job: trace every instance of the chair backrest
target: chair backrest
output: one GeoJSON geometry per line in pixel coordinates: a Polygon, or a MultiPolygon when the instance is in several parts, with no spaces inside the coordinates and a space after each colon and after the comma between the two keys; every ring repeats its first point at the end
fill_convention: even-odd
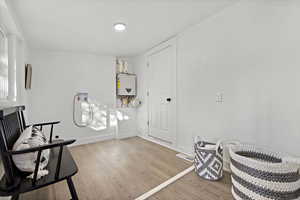
{"type": "Polygon", "coordinates": [[[25,124],[24,117],[22,112],[25,110],[25,106],[16,106],[14,107],[0,108],[0,151],[3,164],[5,173],[5,177],[8,185],[15,185],[16,176],[18,171],[13,163],[12,159],[13,158],[5,153],[9,150],[12,150],[14,144],[24,129],[26,125],[25,124]]]}

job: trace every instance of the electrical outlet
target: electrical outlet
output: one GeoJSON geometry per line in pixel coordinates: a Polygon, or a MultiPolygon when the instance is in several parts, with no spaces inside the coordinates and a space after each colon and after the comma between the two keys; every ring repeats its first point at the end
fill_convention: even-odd
{"type": "Polygon", "coordinates": [[[224,97],[223,93],[217,93],[216,96],[216,102],[219,103],[223,103],[224,101],[224,97]]]}
{"type": "Polygon", "coordinates": [[[79,101],[87,101],[88,99],[88,93],[82,92],[80,92],[76,94],[78,102],[79,101]]]}

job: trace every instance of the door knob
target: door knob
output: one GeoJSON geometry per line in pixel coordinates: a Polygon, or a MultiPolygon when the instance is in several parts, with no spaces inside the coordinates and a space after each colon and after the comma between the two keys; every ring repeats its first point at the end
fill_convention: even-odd
{"type": "Polygon", "coordinates": [[[171,98],[167,98],[166,100],[167,102],[171,102],[171,98]]]}

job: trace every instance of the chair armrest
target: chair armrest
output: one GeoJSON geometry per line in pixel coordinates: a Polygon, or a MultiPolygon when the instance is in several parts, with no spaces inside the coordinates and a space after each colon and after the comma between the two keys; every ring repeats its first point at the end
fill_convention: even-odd
{"type": "Polygon", "coordinates": [[[52,125],[60,123],[60,121],[55,121],[53,122],[46,122],[42,123],[30,124],[25,127],[34,126],[41,126],[52,125]]]}
{"type": "Polygon", "coordinates": [[[71,140],[64,140],[66,141],[62,140],[54,141],[53,142],[49,144],[43,145],[36,147],[29,148],[21,150],[16,151],[10,150],[4,153],[11,155],[21,154],[34,152],[37,151],[41,151],[46,149],[50,149],[56,147],[68,145],[73,143],[77,140],[73,139],[71,140]]]}

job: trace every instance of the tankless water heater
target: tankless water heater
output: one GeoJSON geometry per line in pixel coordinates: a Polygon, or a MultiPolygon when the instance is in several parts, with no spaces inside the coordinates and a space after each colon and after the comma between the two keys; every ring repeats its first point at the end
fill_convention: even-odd
{"type": "Polygon", "coordinates": [[[118,74],[117,77],[117,95],[120,96],[135,96],[136,94],[136,75],[134,74],[118,74]]]}

